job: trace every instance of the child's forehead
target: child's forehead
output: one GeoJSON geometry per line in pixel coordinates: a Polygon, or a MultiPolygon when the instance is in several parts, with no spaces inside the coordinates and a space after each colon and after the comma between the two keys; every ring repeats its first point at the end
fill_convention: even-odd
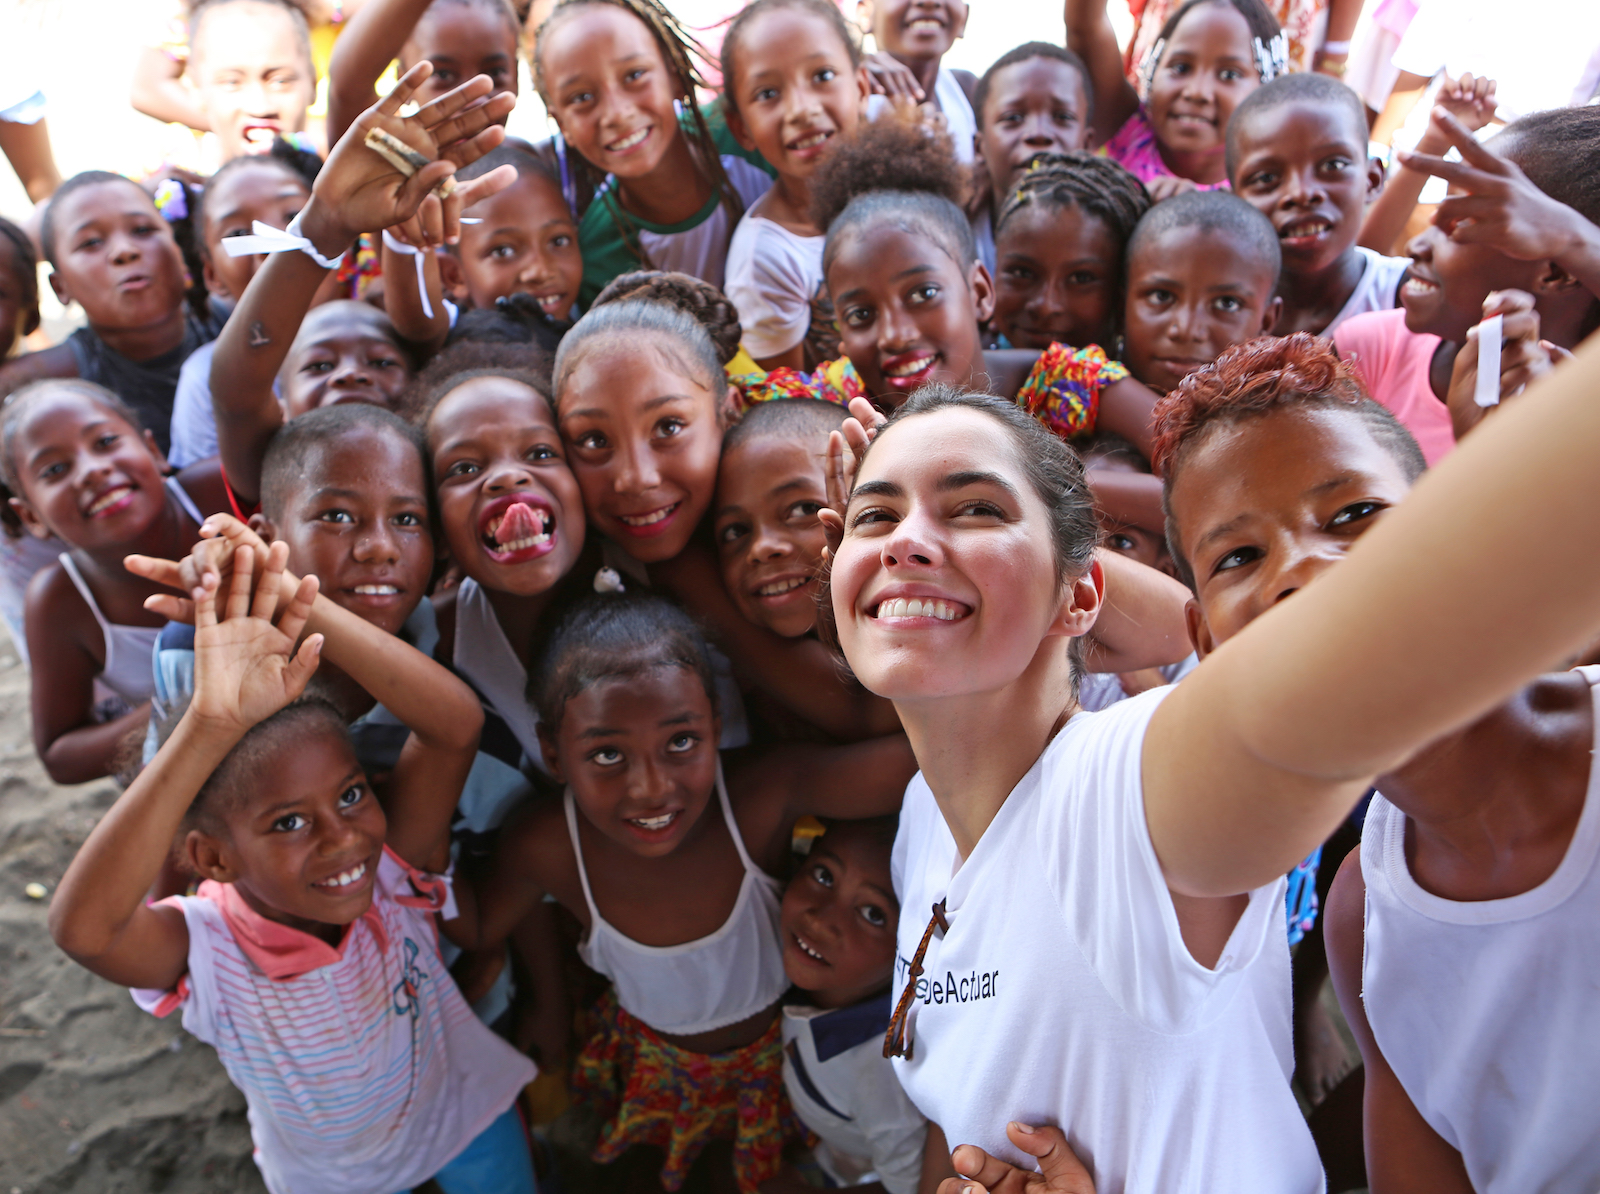
{"type": "Polygon", "coordinates": [[[428,419],[431,440],[468,436],[493,424],[500,428],[500,420],[513,420],[520,426],[554,429],[554,417],[548,400],[531,386],[515,378],[492,375],[485,375],[468,379],[450,388],[438,401],[428,419]]]}
{"type": "Polygon", "coordinates": [[[56,200],[57,208],[55,219],[67,233],[90,222],[135,217],[158,217],[154,202],[144,190],[128,178],[95,182],[75,188],[63,198],[56,200]]]}
{"type": "Polygon", "coordinates": [[[503,55],[514,58],[517,50],[517,29],[510,23],[509,16],[500,6],[481,3],[431,4],[415,27],[412,37],[412,46],[422,57],[445,56],[481,58],[503,55]]]}
{"type": "Polygon", "coordinates": [[[505,228],[538,229],[555,222],[575,223],[558,182],[536,170],[519,168],[517,178],[511,185],[473,205],[467,212],[484,223],[462,227],[463,239],[484,237],[505,228]]]}
{"type": "Polygon", "coordinates": [[[425,474],[422,459],[414,443],[398,428],[373,422],[344,428],[315,444],[306,452],[292,481],[292,490],[298,496],[308,495],[318,490],[338,488],[361,491],[365,496],[384,497],[399,495],[422,497],[425,487],[425,474]]]}
{"type": "Polygon", "coordinates": [[[1214,286],[1265,286],[1269,290],[1275,286],[1277,278],[1276,264],[1265,257],[1238,231],[1225,226],[1194,223],[1168,226],[1140,239],[1128,261],[1129,278],[1154,274],[1166,276],[1202,275],[1205,282],[1214,286]]]}
{"type": "Polygon", "coordinates": [[[1046,91],[1067,93],[1081,100],[1087,98],[1087,82],[1074,65],[1053,56],[1040,55],[1009,64],[995,72],[985,103],[986,110],[990,110],[1028,95],[1046,91]]]}
{"type": "Polygon", "coordinates": [[[1358,127],[1356,113],[1350,105],[1321,103],[1306,99],[1287,99],[1234,117],[1237,157],[1241,159],[1265,152],[1290,157],[1322,152],[1335,143],[1364,159],[1366,155],[1367,133],[1364,121],[1358,127]]]}
{"type": "Polygon", "coordinates": [[[842,821],[831,824],[823,835],[817,839],[810,856],[815,861],[827,860],[851,868],[864,881],[878,885],[892,895],[891,866],[892,836],[874,826],[842,821]]]}
{"type": "Polygon", "coordinates": [[[717,395],[711,390],[690,346],[677,342],[666,332],[632,327],[598,335],[583,344],[582,354],[569,368],[558,400],[562,417],[624,413],[655,409],[671,398],[695,399],[714,404],[717,395]],[[621,374],[634,384],[613,384],[621,374]]]}
{"type": "Polygon", "coordinates": [[[814,480],[820,487],[825,481],[824,465],[828,442],[827,435],[775,434],[761,434],[743,441],[724,451],[720,462],[719,481],[730,497],[735,490],[745,498],[757,493],[776,492],[793,487],[797,480],[814,480]]]}
{"type": "Polygon", "coordinates": [[[281,4],[258,3],[253,0],[236,0],[232,3],[208,6],[192,34],[191,55],[195,63],[212,69],[227,65],[227,58],[256,63],[264,57],[282,57],[298,60],[305,58],[307,50],[291,12],[281,4]]]}
{"type": "Polygon", "coordinates": [[[95,396],[70,385],[53,385],[31,397],[15,424],[18,440],[31,442],[41,438],[58,438],[63,434],[74,436],[95,429],[106,427],[138,434],[138,429],[122,414],[95,396]]]}
{"type": "Polygon", "coordinates": [[[386,316],[368,304],[352,300],[343,300],[323,304],[307,314],[291,350],[297,354],[338,342],[356,340],[379,341],[399,349],[398,337],[386,316]]]}
{"type": "Polygon", "coordinates": [[[1203,50],[1220,51],[1249,59],[1252,39],[1249,23],[1241,12],[1227,0],[1204,0],[1185,13],[1168,38],[1164,57],[1180,53],[1193,53],[1203,50]]]}

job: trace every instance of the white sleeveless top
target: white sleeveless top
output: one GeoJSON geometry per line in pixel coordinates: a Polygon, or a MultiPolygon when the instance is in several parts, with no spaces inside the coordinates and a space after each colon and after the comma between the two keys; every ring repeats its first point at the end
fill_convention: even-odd
{"type": "Polygon", "coordinates": [[[779,926],[780,884],[753,863],[745,848],[727,796],[719,762],[716,785],[719,805],[746,874],[729,918],[715,932],[694,941],[664,947],[646,946],[624,935],[604,919],[596,906],[583,858],[574,799],[569,787],[564,798],[566,820],[592,925],[577,949],[584,963],[613,982],[618,1002],[626,1011],[658,1032],[681,1035],[704,1032],[738,1023],[773,1005],[790,986],[783,964],[779,926]]]}
{"type": "MultiPolygon", "coordinates": [[[[1472,902],[1446,900],[1422,889],[1409,872],[1405,852],[1406,816],[1379,794],[1374,796],[1365,820],[1360,858],[1366,893],[1362,999],[1376,1042],[1420,1114],[1459,1153],[1478,1194],[1591,1194],[1600,1188],[1600,1136],[1595,1127],[1600,1104],[1600,954],[1587,946],[1600,912],[1600,768],[1592,768],[1585,806],[1567,852],[1553,874],[1536,888],[1509,898],[1472,902]]],[[[1600,685],[1600,668],[1579,668],[1592,685],[1600,685]]]]}
{"type": "MultiPolygon", "coordinates": [[[[68,551],[57,556],[60,563],[85,601],[101,629],[104,640],[104,665],[95,682],[93,698],[96,722],[111,721],[149,700],[155,689],[152,661],[155,645],[162,628],[114,624],[107,619],[96,602],[89,586],[68,551]]],[[[174,477],[164,481],[168,491],[198,526],[204,522],[204,516],[174,477]]]]}

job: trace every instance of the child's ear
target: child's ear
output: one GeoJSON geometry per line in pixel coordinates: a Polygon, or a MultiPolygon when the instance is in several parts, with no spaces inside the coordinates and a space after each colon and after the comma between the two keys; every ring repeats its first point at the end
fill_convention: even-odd
{"type": "Polygon", "coordinates": [[[1386,181],[1386,168],[1383,162],[1377,158],[1369,157],[1367,165],[1367,184],[1366,203],[1370,204],[1378,198],[1382,191],[1386,181]]]}
{"type": "Polygon", "coordinates": [[[24,499],[11,496],[8,500],[11,509],[15,512],[26,530],[37,539],[46,540],[51,537],[51,531],[40,519],[29,503],[24,499]]]}
{"type": "Polygon", "coordinates": [[[756,147],[736,105],[729,102],[725,93],[720,102],[726,125],[737,143],[747,151],[755,151],[756,147]]]}
{"type": "Polygon", "coordinates": [[[237,298],[231,295],[216,274],[211,257],[209,253],[202,253],[203,259],[202,279],[209,296],[221,298],[237,298]]]}
{"type": "Polygon", "coordinates": [[[1275,295],[1269,303],[1264,307],[1261,328],[1261,335],[1270,335],[1281,315],[1283,307],[1283,301],[1281,297],[1275,295]]]}
{"type": "Polygon", "coordinates": [[[50,285],[59,302],[64,306],[69,306],[74,300],[67,288],[65,282],[58,272],[52,271],[48,277],[50,285]]]}
{"type": "Polygon", "coordinates": [[[992,317],[995,305],[995,290],[993,280],[986,266],[981,262],[975,262],[968,282],[973,294],[978,322],[982,324],[992,317]]]}
{"type": "Polygon", "coordinates": [[[857,0],[856,11],[856,23],[863,34],[871,33],[874,19],[874,7],[873,0],[857,0]]]}
{"type": "Polygon", "coordinates": [[[204,879],[209,879],[222,883],[232,883],[238,878],[237,873],[230,864],[223,843],[199,830],[191,830],[185,838],[184,851],[192,871],[204,879]]]}
{"type": "Polygon", "coordinates": [[[865,106],[869,100],[872,92],[870,75],[864,64],[857,68],[857,79],[860,101],[863,106],[862,116],[865,117],[865,106]]]}
{"type": "Polygon", "coordinates": [[[469,295],[465,274],[458,255],[454,252],[435,254],[440,273],[441,287],[447,297],[459,308],[464,308],[468,305],[469,295]]]}
{"type": "Polygon", "coordinates": [[[559,783],[567,783],[563,772],[558,744],[555,736],[541,720],[535,729],[539,740],[544,762],[552,777],[559,783]]]}
{"type": "Polygon", "coordinates": [[[1216,648],[1210,630],[1196,599],[1191,597],[1186,601],[1185,616],[1189,638],[1194,651],[1201,660],[1205,658],[1216,648]]]}
{"type": "Polygon", "coordinates": [[[1541,273],[1535,284],[1534,293],[1536,298],[1561,294],[1580,287],[1579,281],[1563,267],[1554,261],[1550,260],[1542,263],[1541,273]]]}
{"type": "Polygon", "coordinates": [[[741,416],[739,393],[734,384],[730,383],[725,387],[722,397],[717,405],[717,417],[720,426],[726,428],[738,422],[741,416]]]}
{"type": "Polygon", "coordinates": [[[258,512],[251,515],[248,521],[248,526],[268,544],[276,541],[279,537],[274,521],[263,513],[258,512]]]}
{"type": "Polygon", "coordinates": [[[968,20],[970,16],[970,4],[963,3],[961,6],[961,14],[952,33],[952,40],[959,39],[963,37],[968,20]]]}

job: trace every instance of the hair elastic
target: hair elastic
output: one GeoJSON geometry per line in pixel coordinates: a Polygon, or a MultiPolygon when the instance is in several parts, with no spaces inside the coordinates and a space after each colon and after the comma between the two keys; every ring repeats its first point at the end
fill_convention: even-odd
{"type": "Polygon", "coordinates": [[[230,257],[237,257],[256,254],[268,254],[296,250],[303,252],[325,270],[337,270],[344,261],[345,252],[330,259],[319,253],[310,240],[302,235],[300,225],[301,215],[297,214],[285,229],[278,229],[261,221],[253,221],[251,236],[223,238],[222,245],[230,257]]]}

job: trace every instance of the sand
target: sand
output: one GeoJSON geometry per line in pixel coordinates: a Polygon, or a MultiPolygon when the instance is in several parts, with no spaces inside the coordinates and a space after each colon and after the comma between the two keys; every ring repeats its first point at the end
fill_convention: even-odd
{"type": "Polygon", "coordinates": [[[233,1087],[211,1049],[183,1032],[177,1016],[161,1021],[137,1009],[124,989],[97,978],[67,959],[52,943],[46,925],[48,899],[30,899],[25,886],[40,883],[51,892],[92,825],[114,801],[117,789],[109,780],[66,788],[51,782],[34,754],[28,715],[29,679],[8,637],[0,628],[0,1194],[256,1193],[265,1189],[252,1161],[244,1097],[233,1087]]]}

